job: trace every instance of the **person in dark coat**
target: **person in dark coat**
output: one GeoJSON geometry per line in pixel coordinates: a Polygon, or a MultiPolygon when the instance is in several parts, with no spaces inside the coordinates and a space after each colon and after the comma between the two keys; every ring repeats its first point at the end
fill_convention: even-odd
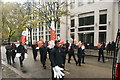
{"type": "Polygon", "coordinates": [[[38,46],[36,42],[37,41],[34,41],[31,47],[32,47],[33,54],[33,58],[36,62],[37,53],[38,49],[36,49],[38,46]]]}
{"type": "Polygon", "coordinates": [[[100,60],[102,54],[102,59],[104,64],[105,63],[104,58],[104,45],[100,45],[102,46],[97,50],[99,50],[98,55],[99,53],[98,59],[98,63],[100,60]]]}
{"type": "Polygon", "coordinates": [[[70,44],[69,44],[68,40],[66,40],[66,45],[65,43],[66,46],[67,52],[68,54],[68,49],[70,44]]]}
{"type": "Polygon", "coordinates": [[[6,53],[7,63],[11,65],[11,61],[12,53],[12,48],[9,42],[8,45],[4,48],[6,48],[6,53]]]}
{"type": "Polygon", "coordinates": [[[70,48],[68,61],[69,64],[72,56],[73,56],[75,62],[77,65],[77,61],[75,57],[74,51],[75,47],[74,43],[73,43],[70,48]]]}
{"type": "Polygon", "coordinates": [[[43,43],[43,45],[44,46],[40,47],[40,53],[41,57],[40,55],[42,66],[43,64],[43,68],[46,69],[46,64],[45,66],[47,55],[47,44],[43,43]]]}
{"type": "Polygon", "coordinates": [[[109,42],[106,47],[107,55],[110,54],[111,48],[111,43],[109,42]]]}
{"type": "Polygon", "coordinates": [[[21,56],[19,58],[20,62],[20,66],[23,67],[24,56],[26,51],[25,47],[21,44],[23,43],[21,41],[20,44],[17,49],[17,53],[21,53],[21,56]]]}
{"type": "Polygon", "coordinates": [[[16,46],[13,42],[11,46],[12,48],[12,60],[14,64],[15,62],[14,60],[16,55],[15,49],[16,51],[17,47],[16,46]]]}
{"type": "Polygon", "coordinates": [[[116,43],[113,41],[112,40],[111,47],[111,56],[114,52],[115,54],[115,49],[116,43]]]}
{"type": "Polygon", "coordinates": [[[65,67],[66,57],[67,51],[68,51],[65,44],[63,44],[61,48],[62,52],[61,50],[63,59],[64,68],[65,67]]]}
{"type": "Polygon", "coordinates": [[[83,50],[82,50],[81,46],[82,45],[78,46],[78,50],[77,55],[78,57],[78,61],[76,65],[79,64],[80,67],[81,65],[81,59],[83,54],[83,50]]]}
{"type": "MultiPolygon", "coordinates": [[[[52,68],[51,72],[52,70],[52,80],[57,80],[57,78],[54,78],[54,74],[53,67],[58,66],[62,68],[64,68],[64,62],[62,54],[61,49],[59,46],[59,42],[57,41],[55,41],[55,45],[50,54],[51,68],[52,66],[51,70],[52,68]]],[[[63,75],[62,78],[59,79],[62,80],[64,79],[63,75]]]]}

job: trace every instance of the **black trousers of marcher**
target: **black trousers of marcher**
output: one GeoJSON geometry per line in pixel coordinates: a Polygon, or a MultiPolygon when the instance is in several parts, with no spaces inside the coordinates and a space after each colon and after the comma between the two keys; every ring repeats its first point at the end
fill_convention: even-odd
{"type": "Polygon", "coordinates": [[[23,65],[24,57],[25,53],[21,53],[21,56],[19,58],[21,68],[23,65]]]}
{"type": "Polygon", "coordinates": [[[83,54],[82,57],[82,63],[84,63],[85,54],[83,54]]]}
{"type": "MultiPolygon", "coordinates": [[[[54,78],[54,72],[52,68],[51,67],[52,75],[52,80],[57,80],[57,78],[54,78]]],[[[58,80],[64,80],[64,75],[63,77],[58,80]]],[[[65,67],[60,67],[63,68],[65,67]]],[[[64,73],[64,72],[63,71],[63,73],[64,73]]]]}
{"type": "Polygon", "coordinates": [[[44,68],[46,62],[47,54],[45,55],[46,54],[41,54],[41,62],[43,65],[44,68]]]}
{"type": "Polygon", "coordinates": [[[11,65],[11,59],[12,55],[11,57],[11,52],[6,52],[7,63],[11,65]]]}
{"type": "Polygon", "coordinates": [[[75,62],[77,63],[77,61],[74,54],[69,54],[68,62],[69,64],[72,56],[73,56],[75,62]]]}
{"type": "Polygon", "coordinates": [[[79,67],[81,65],[81,61],[82,55],[78,55],[78,61],[79,67]]]}
{"type": "Polygon", "coordinates": [[[14,61],[16,54],[15,50],[14,49],[12,52],[12,59],[13,63],[16,61],[14,61]]]}
{"type": "Polygon", "coordinates": [[[99,53],[98,60],[99,62],[102,54],[102,59],[104,63],[104,52],[103,51],[99,51],[98,55],[99,53]]]}
{"type": "Polygon", "coordinates": [[[37,54],[37,50],[33,50],[33,56],[34,60],[36,60],[37,54]]]}

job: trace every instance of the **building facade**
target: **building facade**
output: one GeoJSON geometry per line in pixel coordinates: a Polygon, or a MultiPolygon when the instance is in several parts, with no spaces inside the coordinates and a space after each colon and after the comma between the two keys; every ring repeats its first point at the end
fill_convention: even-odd
{"type": "MultiPolygon", "coordinates": [[[[70,40],[70,38],[73,38],[78,41],[82,41],[83,43],[88,44],[91,46],[97,46],[98,43],[106,43],[110,42],[115,41],[116,36],[119,25],[119,8],[118,6],[119,4],[120,3],[111,1],[107,2],[108,0],[74,0],[67,0],[65,1],[69,4],[67,6],[66,4],[66,9],[70,11],[70,15],[68,16],[63,16],[59,19],[61,19],[61,22],[60,27],[56,27],[56,37],[61,36],[59,37],[65,40],[70,40]]],[[[42,26],[44,27],[36,28],[38,29],[33,29],[33,40],[39,41],[41,37],[42,38],[45,40],[50,40],[50,32],[48,27],[42,26]]]]}

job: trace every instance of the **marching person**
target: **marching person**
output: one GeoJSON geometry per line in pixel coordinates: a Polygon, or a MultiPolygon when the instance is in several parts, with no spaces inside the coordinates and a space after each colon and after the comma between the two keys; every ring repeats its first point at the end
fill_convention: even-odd
{"type": "Polygon", "coordinates": [[[13,63],[15,63],[14,58],[15,60],[16,52],[15,51],[17,47],[16,46],[13,42],[11,46],[12,48],[12,59],[13,63]]]}
{"type": "Polygon", "coordinates": [[[31,47],[32,47],[33,54],[33,58],[35,62],[36,61],[37,53],[38,49],[36,49],[38,46],[36,41],[33,41],[33,43],[31,47]]]}
{"type": "Polygon", "coordinates": [[[65,68],[66,56],[68,50],[67,49],[65,44],[62,44],[62,48],[61,46],[62,51],[60,52],[62,52],[63,60],[64,68],[65,68]]]}
{"type": "Polygon", "coordinates": [[[57,41],[55,41],[55,45],[50,54],[50,58],[52,70],[52,80],[57,80],[58,77],[60,80],[63,80],[64,78],[64,73],[62,72],[64,69],[64,61],[62,56],[61,49],[59,46],[59,42],[57,41]]]}
{"type": "Polygon", "coordinates": [[[76,65],[79,64],[80,67],[81,65],[81,60],[83,53],[83,49],[82,51],[81,45],[78,45],[78,50],[77,55],[78,57],[78,61],[76,65]]]}
{"type": "Polygon", "coordinates": [[[98,51],[99,56],[98,59],[98,63],[100,60],[102,54],[102,56],[103,63],[105,63],[104,58],[104,54],[103,49],[104,51],[104,46],[102,44],[98,44],[98,48],[99,52],[98,51]]]}
{"type": "Polygon", "coordinates": [[[9,44],[5,47],[6,49],[6,51],[7,63],[11,65],[11,61],[12,53],[12,48],[10,43],[7,43],[9,44]]]}
{"type": "Polygon", "coordinates": [[[67,52],[68,54],[68,49],[70,45],[68,41],[69,40],[66,40],[66,45],[65,43],[66,46],[67,52]]]}
{"type": "Polygon", "coordinates": [[[22,42],[20,42],[20,44],[17,49],[17,53],[20,53],[21,55],[19,58],[20,62],[20,66],[23,67],[23,63],[26,50],[24,46],[23,47],[22,42]]]}
{"type": "Polygon", "coordinates": [[[46,64],[45,66],[47,55],[47,44],[43,43],[42,47],[40,47],[40,53],[41,57],[40,55],[42,66],[43,64],[43,68],[46,69],[46,64]]]}
{"type": "Polygon", "coordinates": [[[75,47],[74,43],[73,42],[70,48],[69,53],[68,63],[70,63],[71,57],[73,56],[75,62],[77,65],[77,61],[75,57],[74,51],[75,47]]]}
{"type": "Polygon", "coordinates": [[[85,47],[83,43],[82,42],[82,47],[81,45],[82,51],[82,63],[85,64],[84,60],[85,54],[85,47]]]}

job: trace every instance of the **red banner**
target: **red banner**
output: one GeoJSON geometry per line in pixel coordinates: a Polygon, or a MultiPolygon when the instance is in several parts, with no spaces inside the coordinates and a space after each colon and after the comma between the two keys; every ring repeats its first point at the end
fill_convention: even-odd
{"type": "Polygon", "coordinates": [[[51,40],[55,41],[56,39],[56,35],[55,31],[51,28],[50,29],[50,36],[51,34],[50,39],[51,40]]]}
{"type": "Polygon", "coordinates": [[[26,36],[22,35],[20,39],[20,40],[22,43],[24,45],[26,41],[26,36]]]}

